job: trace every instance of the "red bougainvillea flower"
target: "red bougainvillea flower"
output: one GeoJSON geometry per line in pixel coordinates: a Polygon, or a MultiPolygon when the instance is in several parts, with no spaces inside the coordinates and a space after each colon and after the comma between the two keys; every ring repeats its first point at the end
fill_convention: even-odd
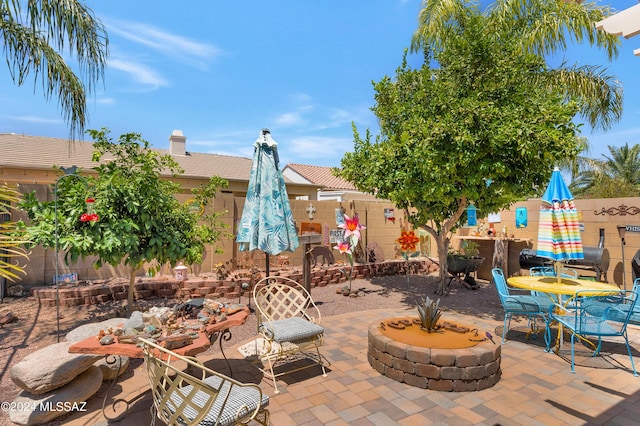
{"type": "Polygon", "coordinates": [[[351,249],[350,245],[347,241],[343,241],[338,243],[337,244],[334,248],[338,250],[341,254],[351,254],[351,249]]]}
{"type": "Polygon", "coordinates": [[[343,238],[348,239],[353,234],[357,239],[361,238],[360,230],[366,229],[366,227],[360,224],[358,216],[356,215],[352,218],[350,218],[346,215],[344,215],[345,223],[338,226],[346,230],[343,238]]]}
{"type": "Polygon", "coordinates": [[[415,251],[416,247],[420,240],[415,234],[414,231],[402,231],[400,237],[395,241],[401,246],[401,250],[406,252],[409,251],[415,251]]]}

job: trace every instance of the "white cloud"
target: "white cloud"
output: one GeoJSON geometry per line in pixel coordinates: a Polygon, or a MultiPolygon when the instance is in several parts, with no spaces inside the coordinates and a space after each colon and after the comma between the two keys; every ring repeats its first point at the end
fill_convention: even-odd
{"type": "Polygon", "coordinates": [[[97,98],[95,102],[96,104],[105,105],[114,105],[116,102],[117,101],[113,98],[97,98]]]}
{"type": "Polygon", "coordinates": [[[323,157],[333,157],[337,156],[341,157],[344,153],[352,149],[353,143],[352,138],[332,137],[306,136],[291,138],[288,144],[288,150],[292,153],[302,158],[314,160],[316,162],[323,157]]]}
{"type": "Polygon", "coordinates": [[[282,114],[276,118],[275,122],[279,125],[284,126],[296,126],[303,125],[304,121],[302,118],[300,113],[296,112],[290,112],[282,114]]]}
{"type": "Polygon", "coordinates": [[[122,71],[128,74],[133,78],[135,82],[149,86],[154,89],[163,86],[169,85],[169,82],[158,73],[145,65],[141,64],[137,62],[120,59],[111,59],[109,62],[109,67],[122,71]]]}
{"type": "Polygon", "coordinates": [[[192,40],[185,37],[167,32],[150,25],[141,23],[125,21],[115,21],[115,24],[106,25],[110,34],[115,34],[126,39],[145,46],[160,52],[173,59],[180,58],[190,61],[192,66],[203,68],[210,62],[222,53],[220,49],[213,45],[192,40]]]}
{"type": "Polygon", "coordinates": [[[58,124],[64,122],[60,119],[51,119],[42,117],[32,116],[18,116],[6,115],[2,117],[12,120],[32,123],[49,124],[58,124]]]}

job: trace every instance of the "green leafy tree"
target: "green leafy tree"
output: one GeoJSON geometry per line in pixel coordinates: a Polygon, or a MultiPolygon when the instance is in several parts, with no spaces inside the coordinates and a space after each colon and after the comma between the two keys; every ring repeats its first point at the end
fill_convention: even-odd
{"type": "Polygon", "coordinates": [[[634,197],[640,196],[640,144],[629,147],[628,143],[621,147],[607,146],[611,156],[603,155],[604,159],[586,159],[582,161],[583,168],[572,182],[571,187],[575,196],[580,196],[588,198],[601,198],[634,197]]]}
{"type": "MultiPolygon", "coordinates": [[[[412,51],[426,49],[437,54],[447,48],[452,39],[456,39],[463,32],[467,32],[466,19],[471,16],[481,16],[489,33],[495,38],[496,43],[508,42],[523,54],[532,54],[542,58],[548,55],[560,55],[571,42],[584,43],[601,48],[610,60],[618,56],[620,42],[619,37],[596,29],[595,23],[612,14],[611,8],[589,1],[507,0],[495,0],[481,12],[478,1],[456,0],[430,0],[424,2],[418,18],[419,26],[412,39],[412,51]]],[[[623,101],[622,87],[613,75],[608,74],[605,67],[590,65],[569,65],[563,63],[557,67],[550,67],[530,73],[527,77],[534,80],[541,88],[560,90],[568,96],[579,100],[581,115],[595,128],[607,129],[621,118],[623,101]]],[[[474,76],[471,69],[468,76],[474,76]]]]}
{"type": "MultiPolygon", "coordinates": [[[[199,265],[203,263],[206,252],[206,245],[210,244],[214,245],[223,238],[231,237],[233,235],[224,230],[229,226],[223,221],[223,217],[229,211],[211,211],[209,207],[211,202],[215,197],[219,189],[228,186],[228,181],[218,176],[211,176],[207,185],[202,185],[192,190],[196,204],[200,207],[199,218],[199,224],[194,227],[192,236],[193,242],[189,248],[184,261],[189,265],[199,265]]],[[[214,249],[217,254],[222,251],[217,245],[214,249]]]]}
{"type": "MultiPolygon", "coordinates": [[[[198,222],[199,216],[177,200],[176,195],[180,190],[179,184],[160,175],[168,173],[175,177],[183,171],[170,155],[163,155],[149,148],[148,144],[139,134],[131,133],[120,136],[115,142],[108,137],[108,130],[89,130],[95,142],[93,160],[99,164],[95,169],[97,175],[71,175],[64,179],[59,179],[57,211],[58,215],[58,247],[65,255],[65,263],[75,263],[80,257],[97,256],[96,267],[108,264],[115,266],[123,263],[129,268],[130,276],[128,300],[128,309],[132,309],[135,274],[144,263],[155,263],[157,269],[167,262],[174,266],[180,259],[198,260],[194,253],[203,252],[205,243],[214,242],[217,234],[213,233],[204,234],[198,222]],[[94,220],[87,216],[86,198],[93,199],[94,220]],[[109,161],[102,161],[106,156],[109,161]]],[[[26,211],[31,222],[26,230],[32,242],[47,247],[55,247],[55,202],[39,202],[31,192],[19,206],[26,211]]],[[[210,194],[215,190],[209,185],[203,193],[210,194]]],[[[213,179],[213,184],[223,184],[223,180],[213,179]]]]}
{"type": "MultiPolygon", "coordinates": [[[[480,212],[489,213],[507,208],[515,201],[535,194],[546,186],[554,164],[563,159],[574,158],[583,148],[578,126],[572,120],[587,104],[602,107],[593,109],[595,120],[603,125],[616,117],[617,101],[611,99],[603,105],[567,90],[565,85],[556,83],[543,55],[546,44],[561,45],[550,28],[521,16],[513,16],[503,3],[518,3],[505,1],[483,13],[474,4],[461,1],[426,1],[420,15],[420,27],[416,33],[416,45],[425,49],[425,62],[421,69],[410,69],[404,60],[393,80],[387,76],[374,85],[376,104],[372,109],[378,118],[381,133],[373,142],[368,129],[363,139],[354,125],[354,152],[345,154],[337,174],[353,183],[360,190],[390,200],[406,211],[411,224],[427,230],[437,243],[440,265],[440,281],[437,293],[444,294],[448,251],[451,234],[462,222],[465,210],[472,201],[480,212]],[[534,48],[524,48],[522,38],[525,34],[534,48]]],[[[565,30],[569,32],[596,32],[592,22],[582,20],[565,30]]],[[[549,4],[544,15],[553,20],[562,7],[549,4]]],[[[609,89],[601,93],[615,97],[618,88],[605,85],[609,89]]],[[[565,22],[561,20],[555,23],[564,29],[565,22]]]]}

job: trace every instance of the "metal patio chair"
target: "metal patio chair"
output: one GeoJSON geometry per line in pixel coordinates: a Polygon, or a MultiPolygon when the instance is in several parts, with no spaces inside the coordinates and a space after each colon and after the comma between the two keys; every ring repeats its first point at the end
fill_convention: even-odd
{"type": "Polygon", "coordinates": [[[320,324],[321,316],[320,312],[307,290],[297,282],[285,277],[273,276],[264,278],[258,282],[254,288],[254,301],[256,306],[259,340],[256,339],[255,355],[257,358],[253,363],[268,379],[272,380],[275,394],[279,392],[277,385],[277,377],[318,365],[322,368],[323,377],[327,376],[325,366],[329,364],[321,354],[319,348],[323,345],[324,329],[320,324]],[[260,339],[262,344],[259,349],[257,343],[260,339]]]}
{"type": "Polygon", "coordinates": [[[505,278],[502,269],[498,268],[493,268],[492,274],[500,299],[502,305],[505,311],[503,326],[502,343],[506,343],[506,335],[510,327],[511,319],[514,314],[528,316],[530,331],[528,334],[538,334],[539,330],[536,320],[540,316],[546,323],[549,306],[554,303],[548,296],[536,296],[528,294],[511,294],[505,278]]]}
{"type": "Polygon", "coordinates": [[[265,426],[269,424],[269,397],[255,384],[244,384],[206,367],[194,357],[181,356],[148,340],[140,338],[149,379],[154,409],[158,418],[170,426],[186,426],[191,425],[214,426],[246,425],[253,420],[265,426]],[[179,368],[174,364],[177,360],[186,363],[186,371],[179,368]]]}
{"type": "MultiPolygon", "coordinates": [[[[627,326],[632,315],[638,298],[637,289],[630,291],[620,290],[616,292],[606,291],[594,294],[594,291],[576,292],[575,303],[571,308],[560,304],[554,304],[549,309],[548,325],[552,321],[557,321],[565,331],[571,332],[571,372],[575,373],[575,340],[579,339],[585,342],[590,342],[588,338],[597,338],[598,341],[592,356],[596,356],[600,353],[603,337],[620,337],[624,339],[634,376],[638,376],[629,344],[627,333],[627,326]]],[[[544,333],[548,352],[550,349],[551,331],[549,325],[544,333]]]]}

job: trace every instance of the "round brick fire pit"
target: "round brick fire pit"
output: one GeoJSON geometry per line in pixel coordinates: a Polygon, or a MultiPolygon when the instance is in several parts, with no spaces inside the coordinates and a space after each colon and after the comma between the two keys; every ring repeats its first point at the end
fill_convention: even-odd
{"type": "MultiPolygon", "coordinates": [[[[403,343],[384,334],[389,329],[388,324],[383,331],[380,323],[370,325],[368,332],[368,360],[370,365],[380,373],[397,381],[421,388],[439,391],[451,391],[455,392],[474,391],[490,388],[498,382],[501,376],[500,362],[501,358],[501,346],[499,340],[494,338],[495,344],[488,339],[481,341],[484,336],[484,331],[476,338],[464,338],[469,342],[457,348],[437,347],[428,347],[428,335],[426,331],[418,344],[403,343]]],[[[381,322],[386,324],[397,319],[381,322]]],[[[444,330],[443,332],[455,333],[457,332],[444,330]]],[[[417,324],[411,328],[420,328],[417,324]]]]}

